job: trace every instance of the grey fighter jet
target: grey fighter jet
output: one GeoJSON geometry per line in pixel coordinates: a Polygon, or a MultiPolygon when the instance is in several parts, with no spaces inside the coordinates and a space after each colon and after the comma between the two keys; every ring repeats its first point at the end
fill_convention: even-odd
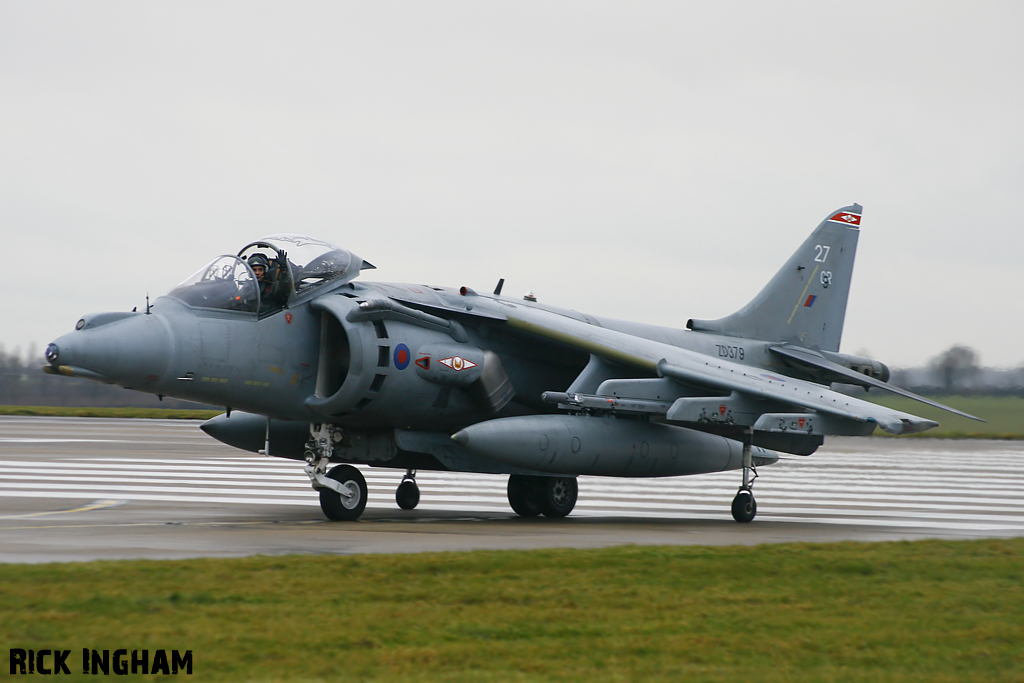
{"type": "Polygon", "coordinates": [[[210,436],[242,449],[301,461],[329,519],[356,520],[367,505],[367,485],[356,464],[407,470],[395,497],[400,508],[418,505],[417,469],[506,474],[511,508],[521,516],[565,517],[577,503],[577,476],[658,477],[740,470],[742,477],[731,511],[738,522],[751,522],[757,511],[752,489],[758,467],[778,461],[778,452],[810,456],[828,435],[868,435],[878,428],[895,435],[925,431],[938,423],[833,391],[834,382],[885,390],[963,414],[888,384],[889,368],[874,360],[838,353],[863,209],[855,204],[829,214],[753,300],[736,313],[717,320],[689,320],[684,330],[603,318],[501,295],[501,281],[493,293],[411,284],[368,282],[356,279],[372,265],[351,252],[314,238],[293,234],[272,235],[210,262],[144,311],[89,314],[47,348],[45,372],[86,378],[159,395],[225,406],[227,412],[201,425],[210,436]]]}

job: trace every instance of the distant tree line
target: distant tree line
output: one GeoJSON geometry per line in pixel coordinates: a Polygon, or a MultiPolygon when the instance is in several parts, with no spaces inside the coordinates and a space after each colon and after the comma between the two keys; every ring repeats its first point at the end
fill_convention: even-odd
{"type": "MultiPolygon", "coordinates": [[[[26,353],[8,352],[0,344],[0,405],[76,406],[85,407],[142,407],[185,408],[208,407],[197,403],[168,398],[162,401],[153,395],[82,379],[44,374],[42,368],[45,362],[34,346],[30,346],[26,353]]],[[[1024,396],[1024,365],[1009,370],[981,367],[977,353],[971,348],[961,345],[954,345],[934,358],[924,367],[892,369],[891,383],[921,394],[998,395],[1024,396]]]]}
{"type": "Polygon", "coordinates": [[[1024,364],[1012,369],[987,368],[982,366],[977,351],[963,345],[954,345],[929,361],[925,367],[894,369],[890,382],[921,394],[994,395],[1009,395],[1024,396],[1024,364]]]}

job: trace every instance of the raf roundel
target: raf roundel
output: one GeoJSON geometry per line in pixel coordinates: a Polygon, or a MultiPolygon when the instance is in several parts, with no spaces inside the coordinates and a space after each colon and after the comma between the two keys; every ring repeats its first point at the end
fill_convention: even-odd
{"type": "Polygon", "coordinates": [[[404,370],[409,364],[411,357],[410,349],[403,343],[397,345],[394,354],[394,361],[395,367],[399,370],[404,370]]]}

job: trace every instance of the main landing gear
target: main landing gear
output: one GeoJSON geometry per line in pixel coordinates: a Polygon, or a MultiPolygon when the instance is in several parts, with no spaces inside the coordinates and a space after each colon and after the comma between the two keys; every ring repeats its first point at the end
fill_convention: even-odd
{"type": "Polygon", "coordinates": [[[743,475],[742,484],[732,503],[731,509],[733,517],[737,522],[744,523],[750,522],[755,518],[757,506],[752,491],[753,484],[758,475],[752,461],[752,445],[753,429],[746,429],[743,436],[743,446],[742,463],[743,475]]]}
{"type": "Polygon", "coordinates": [[[578,492],[577,480],[573,477],[556,477],[521,475],[510,475],[507,490],[508,500],[512,509],[521,517],[535,517],[541,514],[553,518],[564,517],[570,513],[577,502],[578,492]]]}
{"type": "Polygon", "coordinates": [[[341,430],[329,424],[311,424],[311,435],[305,449],[306,465],[304,469],[314,489],[318,490],[322,512],[332,521],[354,521],[360,517],[366,506],[368,491],[367,485],[361,471],[350,465],[339,465],[327,471],[334,445],[342,440],[341,430]]]}
{"type": "Polygon", "coordinates": [[[420,500],[420,492],[415,480],[416,471],[412,469],[408,469],[396,491],[396,501],[399,507],[404,510],[412,510],[417,506],[420,500]]]}

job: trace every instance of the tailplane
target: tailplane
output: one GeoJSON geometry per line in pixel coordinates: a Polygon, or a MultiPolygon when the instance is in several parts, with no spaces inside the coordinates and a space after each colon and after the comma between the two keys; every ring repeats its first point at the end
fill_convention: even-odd
{"type": "Polygon", "coordinates": [[[838,352],[841,339],[863,208],[857,203],[832,213],[822,222],[753,300],[734,314],[713,321],[690,319],[686,325],[690,329],[743,338],[793,343],[803,347],[838,352]]]}

